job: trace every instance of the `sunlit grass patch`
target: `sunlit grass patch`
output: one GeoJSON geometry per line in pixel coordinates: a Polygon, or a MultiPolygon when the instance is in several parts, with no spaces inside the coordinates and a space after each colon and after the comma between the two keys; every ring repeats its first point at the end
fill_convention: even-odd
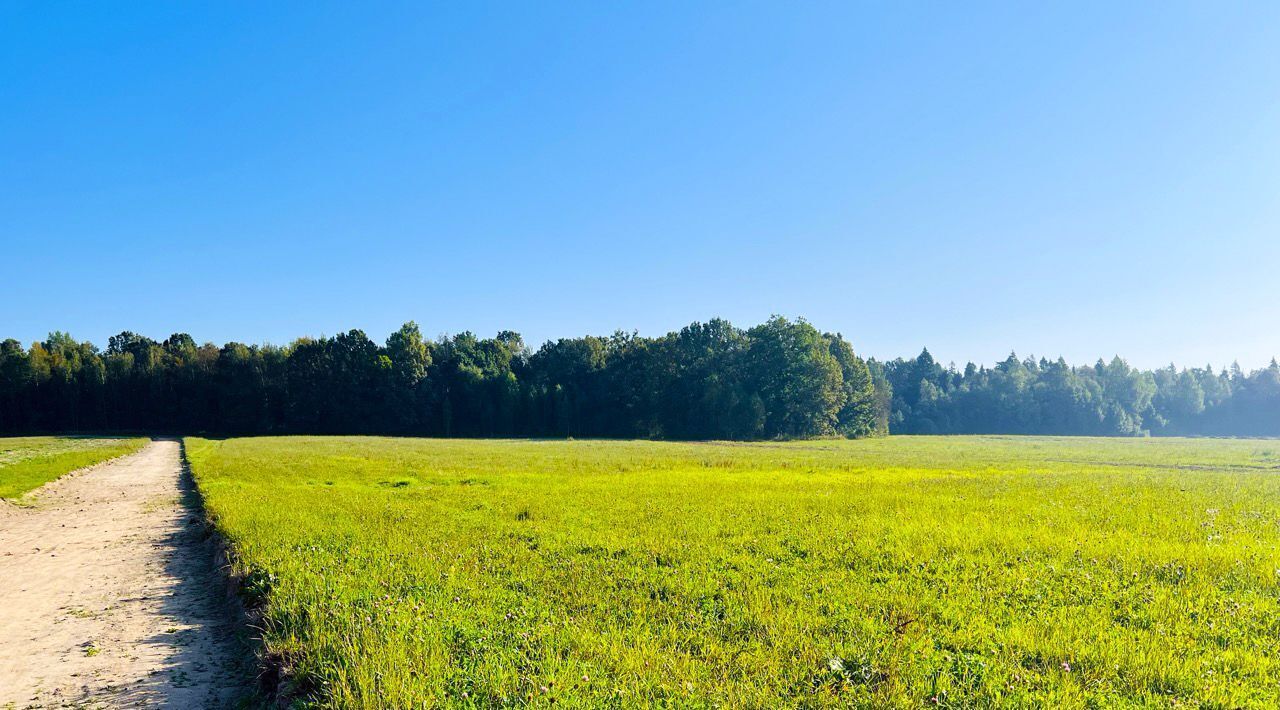
{"type": "Polygon", "coordinates": [[[140,438],[22,437],[0,438],[0,497],[13,499],[69,472],[140,450],[149,440],[140,438]]]}
{"type": "Polygon", "coordinates": [[[267,649],[317,705],[328,707],[555,704],[585,707],[661,704],[680,706],[1158,705],[1271,706],[1280,700],[1280,485],[1271,442],[961,437],[744,444],[577,441],[460,441],[342,437],[187,440],[194,473],[216,523],[235,548],[247,598],[264,605],[267,649]]]}

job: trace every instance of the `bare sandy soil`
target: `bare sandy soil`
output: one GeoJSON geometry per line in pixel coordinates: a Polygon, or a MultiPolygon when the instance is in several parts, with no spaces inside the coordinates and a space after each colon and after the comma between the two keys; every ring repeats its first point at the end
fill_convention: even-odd
{"type": "Polygon", "coordinates": [[[181,464],[179,443],[157,440],[138,453],[66,476],[45,486],[30,496],[31,509],[0,503],[0,708],[99,707],[234,707],[246,684],[245,658],[225,602],[225,586],[213,569],[211,549],[202,538],[200,521],[191,503],[191,486],[181,464]]]}

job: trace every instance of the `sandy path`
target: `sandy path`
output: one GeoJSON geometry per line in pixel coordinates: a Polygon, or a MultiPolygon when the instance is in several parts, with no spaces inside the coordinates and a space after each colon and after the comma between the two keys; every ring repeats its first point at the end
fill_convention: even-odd
{"type": "Polygon", "coordinates": [[[179,443],[159,440],[135,454],[51,482],[34,495],[35,509],[0,508],[0,708],[85,707],[225,707],[233,705],[246,681],[240,647],[224,603],[225,587],[213,571],[211,551],[201,538],[199,521],[190,505],[190,483],[181,466],[179,443]]]}

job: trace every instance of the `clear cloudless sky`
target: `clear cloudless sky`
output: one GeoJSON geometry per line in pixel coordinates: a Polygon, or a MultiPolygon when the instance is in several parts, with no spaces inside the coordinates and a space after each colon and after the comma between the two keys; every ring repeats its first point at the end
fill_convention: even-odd
{"type": "Polygon", "coordinates": [[[1119,353],[1137,365],[1263,365],[1280,351],[1280,3],[609,3],[6,3],[0,4],[0,336],[35,341],[56,328],[104,346],[109,335],[128,329],[159,339],[181,330],[202,341],[275,342],[360,328],[380,342],[403,321],[416,320],[427,334],[518,330],[533,347],[550,338],[631,330],[652,336],[718,315],[746,327],[775,314],[805,317],[877,357],[913,356],[926,344],[940,361],[994,362],[1012,350],[1084,364],[1119,353]]]}

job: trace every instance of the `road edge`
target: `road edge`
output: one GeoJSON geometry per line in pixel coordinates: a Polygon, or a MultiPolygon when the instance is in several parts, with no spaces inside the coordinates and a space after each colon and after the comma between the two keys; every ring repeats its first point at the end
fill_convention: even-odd
{"type": "Polygon", "coordinates": [[[189,507],[201,523],[201,543],[217,583],[221,583],[224,588],[222,599],[223,612],[234,628],[238,654],[241,661],[245,695],[238,700],[238,708],[260,708],[283,707],[288,696],[280,692],[284,680],[267,660],[267,654],[261,633],[262,614],[260,609],[246,603],[244,576],[237,573],[236,555],[233,548],[207,510],[204,497],[194,476],[188,456],[185,437],[172,437],[178,442],[182,484],[185,489],[183,504],[189,507]]]}

